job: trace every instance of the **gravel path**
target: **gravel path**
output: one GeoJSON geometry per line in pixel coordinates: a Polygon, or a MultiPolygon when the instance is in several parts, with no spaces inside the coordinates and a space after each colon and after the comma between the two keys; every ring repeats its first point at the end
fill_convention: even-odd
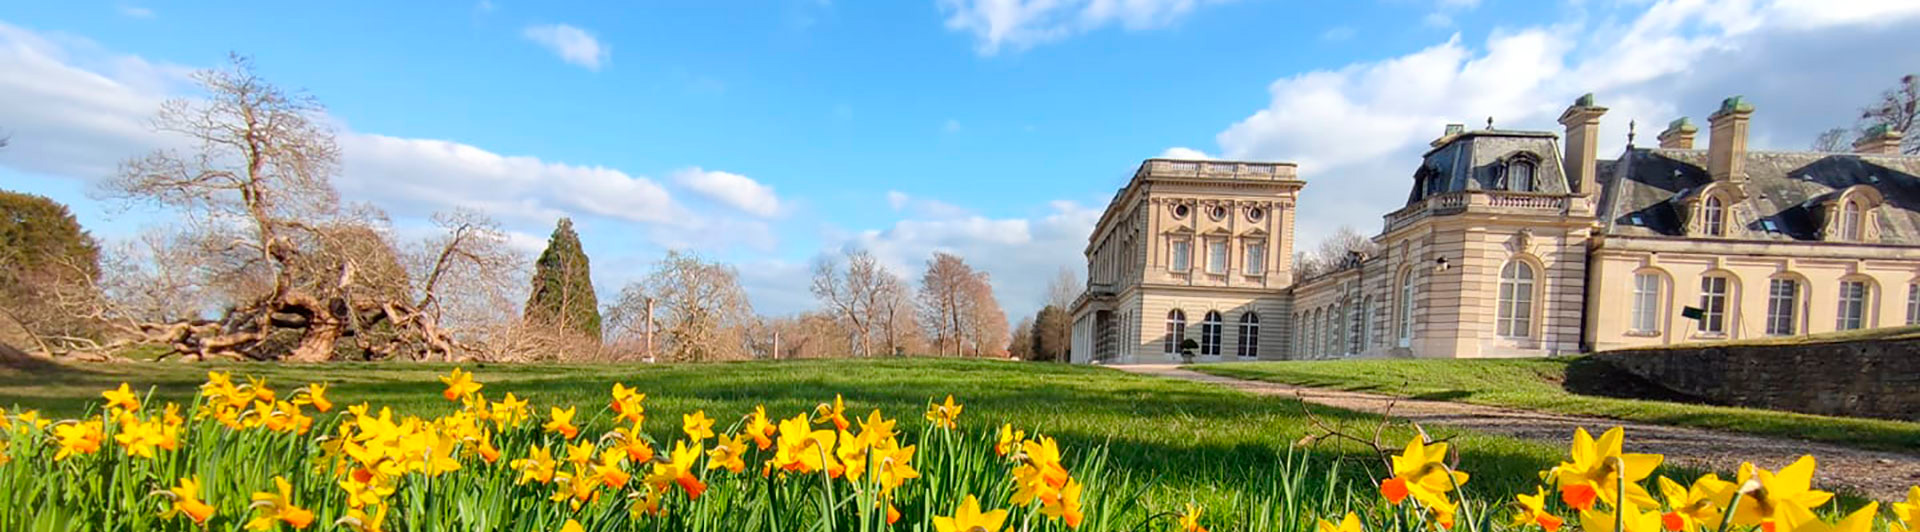
{"type": "Polygon", "coordinates": [[[1815,483],[1828,489],[1848,489],[1884,501],[1903,500],[1907,487],[1920,483],[1920,455],[1856,449],[1833,444],[1670,426],[1644,424],[1597,417],[1569,416],[1461,403],[1406,399],[1382,395],[1315,388],[1203,374],[1168,364],[1118,365],[1109,367],[1131,373],[1215,384],[1257,394],[1297,397],[1310,403],[1370,413],[1384,412],[1391,403],[1393,416],[1428,425],[1445,425],[1545,442],[1563,447],[1578,426],[1595,433],[1614,426],[1626,427],[1628,451],[1663,454],[1668,462],[1708,470],[1733,472],[1742,461],[1751,461],[1762,468],[1779,468],[1808,453],[1819,459],[1815,483]]]}

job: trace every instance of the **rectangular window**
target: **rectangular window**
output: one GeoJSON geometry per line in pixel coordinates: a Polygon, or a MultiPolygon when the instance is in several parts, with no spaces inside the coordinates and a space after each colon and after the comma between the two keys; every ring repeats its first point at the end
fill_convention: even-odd
{"type": "Polygon", "coordinates": [[[1266,246],[1263,244],[1252,244],[1247,247],[1245,260],[1246,264],[1244,272],[1251,275],[1259,275],[1264,273],[1265,254],[1266,246]]]}
{"type": "Polygon", "coordinates": [[[1182,240],[1173,242],[1171,255],[1172,255],[1171,267],[1173,271],[1183,272],[1189,270],[1190,266],[1190,242],[1182,240]]]}
{"type": "Polygon", "coordinates": [[[1635,284],[1632,309],[1632,331],[1642,333],[1655,333],[1659,331],[1661,277],[1656,274],[1644,273],[1635,275],[1635,284]]]}
{"type": "Polygon", "coordinates": [[[1907,305],[1907,312],[1906,325],[1912,325],[1920,324],[1920,283],[1909,285],[1907,305]]]}
{"type": "Polygon", "coordinates": [[[1796,328],[1799,304],[1798,298],[1799,290],[1797,282],[1791,279],[1773,279],[1770,283],[1766,329],[1767,335],[1784,336],[1796,334],[1796,328]]]}
{"type": "Polygon", "coordinates": [[[1868,297],[1866,283],[1862,281],[1844,281],[1840,283],[1839,298],[1839,305],[1836,330],[1851,330],[1864,328],[1866,324],[1866,304],[1868,297]]]}
{"type": "Polygon", "coordinates": [[[1208,242],[1209,252],[1207,268],[1208,273],[1217,274],[1222,274],[1226,273],[1228,256],[1226,240],[1215,240],[1208,242]]]}
{"type": "Polygon", "coordinates": [[[1725,330],[1728,293],[1728,279],[1724,277],[1703,277],[1701,284],[1700,306],[1703,311],[1703,316],[1698,325],[1698,332],[1713,334],[1725,334],[1725,330]]]}

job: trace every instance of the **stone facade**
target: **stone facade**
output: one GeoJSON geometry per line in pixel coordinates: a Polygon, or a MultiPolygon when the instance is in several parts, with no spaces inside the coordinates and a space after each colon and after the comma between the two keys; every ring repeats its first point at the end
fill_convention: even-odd
{"type": "Polygon", "coordinates": [[[1405,206],[1386,215],[1371,256],[1353,256],[1330,272],[1295,283],[1291,272],[1293,208],[1305,184],[1287,163],[1149,160],[1115,196],[1088,243],[1089,291],[1075,304],[1075,361],[1121,362],[1175,359],[1180,338],[1202,340],[1201,360],[1233,360],[1238,352],[1242,316],[1259,317],[1253,358],[1552,356],[1605,349],[1908,324],[1920,321],[1920,159],[1897,154],[1900,132],[1876,129],[1849,154],[1748,151],[1746,134],[1753,106],[1736,96],[1711,115],[1707,148],[1693,149],[1697,128],[1686,118],[1672,121],[1655,149],[1630,146],[1614,160],[1598,159],[1596,133],[1605,112],[1589,94],[1561,114],[1565,146],[1556,132],[1447,127],[1415,169],[1405,206]],[[1253,246],[1262,246],[1260,267],[1244,263],[1253,246]],[[1256,222],[1250,208],[1272,213],[1256,222]]]}
{"type": "Polygon", "coordinates": [[[1920,339],[1776,346],[1708,346],[1697,349],[1653,349],[1616,351],[1598,355],[1603,361],[1672,390],[1718,404],[1826,415],[1875,417],[1913,421],[1920,420],[1920,356],[1920,339]]]}

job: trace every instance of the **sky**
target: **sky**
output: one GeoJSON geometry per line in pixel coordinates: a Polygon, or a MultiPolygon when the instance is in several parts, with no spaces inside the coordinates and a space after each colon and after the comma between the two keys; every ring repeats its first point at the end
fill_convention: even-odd
{"type": "Polygon", "coordinates": [[[179,142],[151,129],[149,119],[165,99],[195,97],[190,72],[224,65],[230,52],[250,56],[264,78],[320,99],[343,154],[335,184],[343,199],[382,207],[400,235],[427,235],[432,213],[461,207],[482,210],[501,221],[516,248],[537,255],[559,216],[574,219],[603,297],[611,297],[672,248],[735,265],[758,313],[776,315],[814,308],[807,281],[817,256],[867,249],[897,273],[914,280],[933,251],[954,252],[988,273],[1009,316],[1031,315],[1046,299],[1045,285],[1063,265],[1084,272],[1083,248],[1102,208],[1143,159],[1160,156],[1296,162],[1307,185],[1299,206],[1296,239],[1304,247],[1343,225],[1375,233],[1382,215],[1399,207],[1425,145],[1451,123],[1558,131],[1557,114],[1583,92],[1612,109],[1602,120],[1602,156],[1620,153],[1633,122],[1644,146],[1674,117],[1703,121],[1723,97],[1742,94],[1757,107],[1750,138],[1755,149],[1805,149],[1822,129],[1851,125],[1860,108],[1906,73],[1920,72],[1920,2],[1848,0],[922,0],[376,1],[240,2],[76,1],[0,3],[0,130],[12,140],[0,153],[0,188],[44,195],[70,205],[84,226],[107,242],[131,238],[172,215],[100,198],[98,188],[119,162],[179,142]]]}

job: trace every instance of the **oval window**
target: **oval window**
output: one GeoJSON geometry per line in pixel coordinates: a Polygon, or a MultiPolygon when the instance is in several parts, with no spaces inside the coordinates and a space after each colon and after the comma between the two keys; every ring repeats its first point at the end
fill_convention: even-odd
{"type": "Polygon", "coordinates": [[[1173,215],[1177,218],[1184,218],[1189,214],[1190,210],[1189,206],[1183,204],[1181,205],[1176,205],[1173,209],[1173,215]]]}
{"type": "Polygon", "coordinates": [[[1263,219],[1265,214],[1263,208],[1254,208],[1249,210],[1248,214],[1248,218],[1253,221],[1259,221],[1263,219]]]}
{"type": "Polygon", "coordinates": [[[1210,216],[1215,220],[1220,220],[1226,217],[1227,210],[1224,206],[1215,206],[1210,209],[1210,216]]]}

